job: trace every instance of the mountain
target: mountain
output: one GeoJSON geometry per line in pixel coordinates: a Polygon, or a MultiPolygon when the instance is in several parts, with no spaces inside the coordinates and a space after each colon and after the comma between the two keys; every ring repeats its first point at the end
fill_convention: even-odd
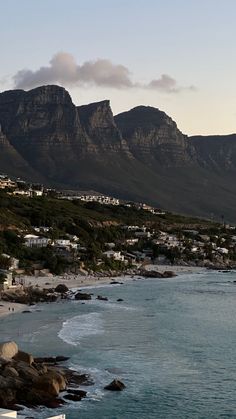
{"type": "Polygon", "coordinates": [[[62,87],[52,85],[37,88],[29,91],[17,90],[7,91],[0,94],[0,171],[29,180],[40,182],[56,187],[86,190],[92,189],[126,199],[145,202],[174,211],[219,218],[223,213],[226,219],[236,221],[234,210],[236,202],[236,187],[234,182],[236,171],[236,136],[188,137],[181,132],[174,121],[162,111],[153,107],[139,106],[114,117],[108,100],[77,107],[73,104],[68,92],[62,87]]]}

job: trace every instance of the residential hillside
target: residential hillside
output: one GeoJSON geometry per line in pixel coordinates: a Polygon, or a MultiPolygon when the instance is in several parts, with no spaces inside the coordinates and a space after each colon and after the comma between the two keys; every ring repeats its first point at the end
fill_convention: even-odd
{"type": "Polygon", "coordinates": [[[54,85],[40,87],[29,91],[17,90],[0,93],[0,171],[57,188],[79,190],[93,190],[119,198],[148,203],[173,211],[202,216],[219,220],[223,214],[227,220],[235,222],[236,184],[234,180],[236,173],[236,135],[212,137],[188,137],[180,132],[175,122],[163,112],[156,108],[140,106],[114,117],[108,100],[83,106],[75,107],[66,89],[54,85]]]}
{"type": "Polygon", "coordinates": [[[142,206],[132,203],[119,203],[111,199],[102,199],[98,202],[79,199],[73,199],[60,195],[56,196],[44,195],[13,195],[8,190],[14,187],[8,181],[8,188],[0,191],[0,280],[2,274],[25,275],[39,275],[48,276],[52,274],[73,273],[99,273],[111,275],[115,273],[139,268],[148,263],[158,263],[192,265],[228,269],[236,266],[236,228],[224,223],[218,224],[208,220],[183,216],[166,212],[147,206],[142,206]]]}

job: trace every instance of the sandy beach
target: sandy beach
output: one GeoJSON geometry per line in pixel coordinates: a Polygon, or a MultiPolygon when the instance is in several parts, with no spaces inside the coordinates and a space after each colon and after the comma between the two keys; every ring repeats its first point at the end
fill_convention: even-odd
{"type": "MultiPolygon", "coordinates": [[[[122,281],[129,280],[132,278],[137,278],[140,276],[132,276],[128,275],[123,277],[102,277],[75,275],[64,275],[60,276],[44,277],[39,277],[25,276],[21,278],[23,286],[38,286],[42,288],[54,288],[60,284],[65,284],[69,288],[83,288],[89,286],[95,286],[109,284],[113,281],[122,281]]],[[[154,270],[158,271],[162,273],[165,271],[173,271],[178,275],[195,273],[199,272],[203,272],[207,269],[203,268],[194,266],[162,265],[147,265],[144,269],[150,270],[154,270]]]]}
{"type": "Polygon", "coordinates": [[[0,303],[0,318],[8,315],[18,313],[23,311],[27,309],[28,308],[26,305],[22,304],[6,302],[1,300],[0,303]]]}

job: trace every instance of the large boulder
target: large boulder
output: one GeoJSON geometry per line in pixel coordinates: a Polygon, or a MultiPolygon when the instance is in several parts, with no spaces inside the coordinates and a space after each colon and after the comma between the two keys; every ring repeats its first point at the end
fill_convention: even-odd
{"type": "Polygon", "coordinates": [[[19,350],[17,354],[14,356],[14,360],[18,361],[22,361],[28,363],[26,364],[32,365],[33,361],[34,363],[34,359],[32,355],[32,354],[27,353],[23,351],[21,351],[19,350]]]}
{"type": "Polygon", "coordinates": [[[58,382],[60,391],[64,391],[65,390],[67,385],[65,377],[58,371],[56,371],[52,369],[48,369],[48,372],[47,376],[53,378],[51,379],[55,379],[58,382]]]}
{"type": "Polygon", "coordinates": [[[32,366],[25,362],[21,361],[15,361],[14,367],[19,374],[20,378],[21,378],[28,383],[30,383],[36,380],[39,376],[39,374],[37,370],[32,366]]]}
{"type": "Polygon", "coordinates": [[[77,292],[75,295],[75,300],[91,300],[91,295],[87,293],[77,292]]]}
{"type": "Polygon", "coordinates": [[[54,397],[54,396],[58,396],[60,391],[60,385],[57,378],[53,375],[49,373],[40,376],[34,384],[34,388],[40,390],[40,391],[48,393],[48,395],[54,397]]]}
{"type": "Polygon", "coordinates": [[[104,387],[105,390],[117,391],[121,391],[126,387],[124,383],[123,383],[117,379],[114,379],[110,384],[104,387]]]}
{"type": "Polygon", "coordinates": [[[14,341],[10,341],[10,342],[1,343],[0,346],[0,357],[11,359],[12,358],[18,353],[18,346],[14,341]]]}
{"type": "Polygon", "coordinates": [[[61,293],[65,294],[64,293],[68,292],[69,289],[68,288],[65,284],[60,284],[55,288],[55,292],[61,293]]]}

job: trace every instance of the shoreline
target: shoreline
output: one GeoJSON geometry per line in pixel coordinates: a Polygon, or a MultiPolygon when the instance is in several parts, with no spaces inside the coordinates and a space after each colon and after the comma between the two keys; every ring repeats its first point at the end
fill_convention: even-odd
{"type": "MultiPolygon", "coordinates": [[[[113,282],[122,282],[141,279],[141,275],[125,275],[123,276],[99,277],[87,275],[69,275],[46,277],[38,277],[28,276],[22,277],[24,286],[32,286],[44,289],[56,288],[59,284],[63,284],[67,286],[69,290],[75,289],[83,289],[109,285],[113,282]]],[[[206,272],[206,268],[196,267],[197,266],[161,265],[147,265],[145,270],[156,270],[161,273],[172,270],[177,276],[187,274],[206,272]]],[[[23,312],[24,310],[28,310],[29,306],[25,304],[3,301],[5,300],[0,300],[0,318],[2,318],[14,314],[23,312]]]]}
{"type": "MultiPolygon", "coordinates": [[[[24,286],[28,286],[32,285],[38,287],[47,289],[50,288],[54,288],[60,284],[65,284],[69,289],[74,288],[83,288],[100,285],[108,285],[115,280],[117,282],[141,278],[142,275],[125,275],[123,276],[107,276],[101,277],[90,275],[69,275],[46,277],[40,277],[26,276],[22,277],[24,286]]],[[[208,269],[194,266],[164,265],[148,265],[144,268],[148,271],[155,270],[161,273],[168,271],[173,271],[176,275],[191,274],[204,272],[208,269]]]]}
{"type": "Polygon", "coordinates": [[[0,318],[2,318],[13,314],[20,313],[25,310],[28,309],[28,306],[24,304],[18,303],[9,302],[1,300],[0,301],[0,318]]]}

